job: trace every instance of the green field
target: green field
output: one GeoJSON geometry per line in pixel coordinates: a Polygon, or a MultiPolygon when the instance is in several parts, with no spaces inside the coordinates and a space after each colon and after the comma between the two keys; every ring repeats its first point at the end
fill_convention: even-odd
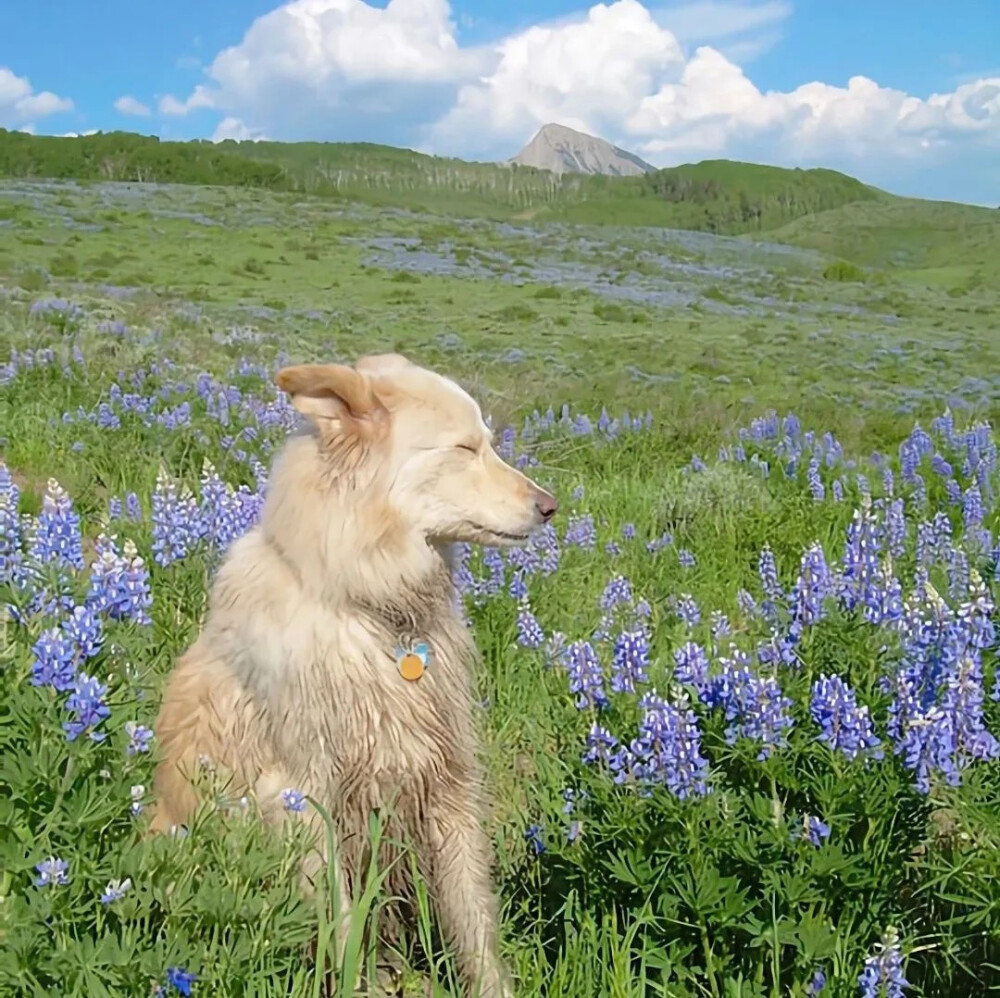
{"type": "MultiPolygon", "coordinates": [[[[325,911],[296,893],[296,837],[263,832],[235,802],[218,799],[183,840],[141,842],[155,750],[128,752],[135,724],[152,725],[165,672],[197,634],[208,581],[228,541],[253,521],[271,456],[293,421],[271,378],[278,365],[394,350],[460,379],[490,413],[501,448],[562,500],[555,528],[523,557],[474,551],[459,582],[485,661],[480,683],[505,953],[523,996],[797,996],[850,994],[899,955],[912,995],[981,995],[1000,989],[1000,708],[996,695],[997,417],[1000,412],[998,211],[891,197],[838,174],[704,163],[622,183],[435,160],[381,147],[202,144],[152,153],[135,180],[139,144],[125,136],[120,170],[96,143],[57,147],[0,132],[0,443],[0,601],[9,605],[0,677],[0,995],[148,995],[155,985],[177,994],[177,967],[194,974],[193,995],[319,995],[321,982],[305,955],[310,938],[329,930],[325,911]],[[595,723],[618,741],[602,750],[595,723]],[[146,571],[152,600],[139,619],[146,571]]],[[[422,914],[401,955],[404,994],[460,994],[432,919],[422,914]]]]}

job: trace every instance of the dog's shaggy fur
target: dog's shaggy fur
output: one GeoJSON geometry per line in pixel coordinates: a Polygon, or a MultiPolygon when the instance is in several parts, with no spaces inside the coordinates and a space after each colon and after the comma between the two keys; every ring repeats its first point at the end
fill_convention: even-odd
{"type": "Polygon", "coordinates": [[[395,354],[364,357],[353,366],[312,365],[284,368],[276,379],[306,419],[306,429],[288,439],[272,470],[260,524],[232,545],[215,579],[203,632],[170,674],[155,731],[161,756],[155,776],[154,832],[184,825],[200,801],[190,777],[205,762],[229,775],[232,792],[253,794],[266,820],[285,818],[281,790],[292,786],[312,796],[329,810],[336,828],[337,855],[326,856],[325,837],[314,808],[300,816],[317,828],[316,857],[302,872],[311,881],[326,861],[335,864],[343,911],[365,870],[369,815],[391,804],[388,837],[404,835],[414,847],[444,931],[456,950],[461,973],[483,998],[513,994],[496,950],[496,908],[490,881],[490,847],[480,823],[483,809],[469,668],[477,653],[456,601],[447,554],[455,541],[505,545],[521,543],[556,511],[555,499],[498,457],[477,404],[454,383],[395,354]],[[395,650],[405,637],[426,642],[433,658],[418,681],[406,681],[397,669],[395,650]]]}

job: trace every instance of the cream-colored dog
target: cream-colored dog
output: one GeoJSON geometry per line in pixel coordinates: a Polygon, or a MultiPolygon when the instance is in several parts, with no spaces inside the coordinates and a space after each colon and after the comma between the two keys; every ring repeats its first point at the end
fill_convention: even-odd
{"type": "Polygon", "coordinates": [[[391,804],[389,833],[411,842],[465,979],[484,998],[513,994],[496,949],[496,907],[489,870],[492,853],[484,830],[470,672],[477,651],[456,603],[448,555],[452,541],[477,542],[497,546],[522,543],[557,511],[555,498],[497,457],[477,403],[453,382],[395,354],[364,357],[354,365],[306,365],[283,368],[276,380],[308,422],[305,430],[290,437],[275,460],[260,523],[230,547],[213,586],[203,632],[170,673],[155,731],[161,756],[155,776],[154,832],[185,824],[200,799],[189,777],[205,764],[229,774],[233,793],[254,793],[265,818],[277,821],[287,813],[280,791],[293,787],[322,803],[335,820],[337,850],[327,857],[321,822],[311,807],[299,816],[318,827],[317,858],[302,871],[311,881],[324,862],[334,863],[344,911],[364,872],[370,813],[391,804]]]}

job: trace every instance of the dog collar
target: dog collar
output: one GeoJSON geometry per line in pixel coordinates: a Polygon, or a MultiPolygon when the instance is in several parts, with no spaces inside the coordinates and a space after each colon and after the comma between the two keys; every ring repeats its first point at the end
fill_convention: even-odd
{"type": "Polygon", "coordinates": [[[405,680],[414,682],[420,679],[431,664],[431,653],[428,643],[421,641],[417,642],[404,639],[396,646],[395,657],[398,671],[405,680]]]}

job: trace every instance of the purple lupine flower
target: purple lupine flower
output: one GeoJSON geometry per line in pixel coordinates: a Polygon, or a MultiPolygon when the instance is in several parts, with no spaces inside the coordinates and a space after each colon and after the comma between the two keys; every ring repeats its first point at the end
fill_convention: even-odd
{"type": "Polygon", "coordinates": [[[41,565],[50,564],[82,570],[84,565],[80,519],[66,490],[61,487],[55,479],[49,479],[41,510],[35,522],[29,546],[29,557],[32,562],[41,565]]]}
{"type": "Polygon", "coordinates": [[[612,750],[618,747],[618,739],[606,728],[594,721],[586,740],[586,751],[582,758],[584,764],[591,765],[599,761],[610,763],[612,750]]]}
{"type": "Polygon", "coordinates": [[[678,558],[680,566],[685,569],[694,567],[696,564],[696,559],[694,554],[688,549],[678,549],[678,558]]]}
{"type": "Polygon", "coordinates": [[[752,618],[757,617],[760,612],[756,602],[751,594],[744,588],[740,588],[737,593],[737,604],[741,612],[745,617],[752,618]]]}
{"type": "Polygon", "coordinates": [[[575,546],[585,549],[595,548],[597,536],[593,516],[587,513],[570,516],[564,538],[564,544],[571,546],[575,546]]]}
{"type": "Polygon", "coordinates": [[[534,855],[538,856],[545,852],[545,845],[542,836],[543,828],[538,824],[532,824],[523,832],[523,836],[527,842],[531,845],[534,855]]]}
{"type": "Polygon", "coordinates": [[[153,731],[146,726],[130,720],[124,723],[124,729],[129,738],[129,742],[126,750],[128,755],[133,755],[150,752],[150,743],[154,736],[153,731]]]}
{"type": "Polygon", "coordinates": [[[634,630],[622,631],[615,640],[611,668],[611,687],[614,692],[636,693],[636,683],[648,683],[647,671],[649,664],[649,640],[645,629],[639,628],[634,630]]]}
{"type": "Polygon", "coordinates": [[[75,648],[80,659],[87,659],[96,656],[100,650],[104,640],[103,628],[100,619],[88,605],[75,606],[71,613],[62,623],[62,629],[75,648]]]}
{"type": "Polygon", "coordinates": [[[676,601],[675,610],[678,616],[690,631],[700,622],[701,616],[701,612],[697,603],[691,595],[687,594],[682,594],[676,601]]]}
{"type": "Polygon", "coordinates": [[[731,635],[731,625],[727,616],[720,610],[713,610],[710,615],[711,629],[711,635],[714,642],[718,642],[722,638],[731,635]]]}
{"type": "Polygon", "coordinates": [[[977,485],[972,485],[963,495],[963,519],[966,530],[970,530],[981,525],[984,517],[984,509],[981,492],[977,485]]]}
{"type": "Polygon", "coordinates": [[[576,707],[581,710],[591,707],[601,709],[609,705],[604,689],[604,673],[599,659],[590,641],[578,640],[570,644],[565,650],[562,656],[563,664],[568,676],[570,692],[577,694],[576,707]]]}
{"type": "Polygon", "coordinates": [[[810,492],[815,502],[822,502],[825,498],[826,491],[820,475],[820,466],[818,457],[814,456],[811,460],[808,467],[807,480],[810,492]]]}
{"type": "Polygon", "coordinates": [[[905,989],[910,985],[903,973],[903,957],[898,947],[898,939],[896,933],[890,930],[883,939],[878,952],[866,958],[863,970],[858,981],[862,998],[903,998],[905,989]]]}
{"type": "Polygon", "coordinates": [[[733,658],[720,658],[721,672],[711,677],[699,692],[699,697],[709,708],[723,708],[725,718],[729,723],[724,734],[728,744],[735,744],[740,737],[760,743],[758,760],[766,759],[775,748],[783,747],[786,743],[786,733],[795,723],[788,711],[792,705],[791,700],[783,695],[776,677],[758,675],[750,668],[747,656],[733,647],[733,658]]]}
{"type": "Polygon", "coordinates": [[[646,543],[646,548],[650,553],[654,553],[672,544],[673,542],[673,535],[668,531],[664,531],[660,536],[651,540],[646,543]]]}
{"type": "Polygon", "coordinates": [[[879,555],[881,548],[881,527],[872,515],[869,506],[865,504],[854,512],[851,524],[847,527],[847,536],[842,558],[840,578],[840,597],[848,610],[864,602],[879,568],[879,555]]]}
{"type": "Polygon", "coordinates": [[[0,585],[20,581],[23,563],[22,542],[22,524],[18,513],[20,493],[4,462],[0,461],[0,585]]]}
{"type": "Polygon", "coordinates": [[[885,516],[885,525],[887,544],[889,552],[895,558],[901,557],[904,553],[907,527],[903,501],[900,497],[889,502],[885,516]]]}
{"type": "Polygon", "coordinates": [[[541,647],[545,642],[545,634],[527,603],[523,602],[519,607],[517,618],[517,642],[520,646],[533,649],[541,647]]]}
{"type": "Polygon", "coordinates": [[[773,603],[784,599],[785,594],[779,582],[775,559],[769,545],[765,544],[759,557],[758,569],[765,597],[773,603]]]}
{"type": "Polygon", "coordinates": [[[812,626],[822,619],[825,613],[824,602],[828,596],[832,595],[834,586],[831,572],[827,564],[822,546],[817,541],[802,556],[800,572],[792,593],[795,619],[805,626],[812,626]]]}
{"type": "Polygon", "coordinates": [[[62,724],[68,741],[72,741],[89,729],[89,737],[96,742],[102,741],[107,737],[106,732],[95,730],[111,713],[103,699],[107,692],[107,687],[96,679],[81,672],[77,675],[73,691],[67,700],[66,709],[76,717],[62,724]]]}
{"type": "Polygon", "coordinates": [[[197,501],[187,488],[179,488],[161,468],[152,499],[153,543],[154,561],[164,567],[175,561],[185,558],[202,537],[202,528],[197,501]]]}
{"type": "Polygon", "coordinates": [[[166,973],[168,985],[187,998],[192,995],[192,985],[198,979],[196,974],[180,967],[173,966],[167,968],[166,973]]]}
{"type": "Polygon", "coordinates": [[[292,812],[304,812],[307,802],[303,793],[295,788],[283,788],[280,793],[280,797],[286,810],[292,812]]]}
{"type": "Polygon", "coordinates": [[[895,490],[895,482],[893,473],[891,468],[886,466],[882,469],[883,481],[883,489],[887,497],[893,497],[895,490]]]}
{"type": "Polygon", "coordinates": [[[61,693],[72,689],[76,678],[77,648],[61,628],[52,627],[42,632],[32,649],[34,655],[30,683],[36,686],[50,686],[61,693]]]}
{"type": "Polygon", "coordinates": [[[97,544],[98,555],[91,567],[90,586],[87,598],[87,605],[115,620],[132,619],[143,626],[152,623],[147,611],[152,603],[151,586],[148,571],[133,542],[128,539],[124,545],[123,552],[119,554],[112,538],[101,535],[97,544]]]}
{"type": "Polygon", "coordinates": [[[68,862],[53,856],[51,856],[35,865],[38,875],[34,880],[35,887],[60,886],[66,885],[69,881],[67,873],[69,866],[68,862]]]}
{"type": "Polygon", "coordinates": [[[633,597],[631,584],[627,578],[616,574],[607,584],[600,598],[599,604],[602,610],[611,610],[621,604],[632,604],[633,597]]]}
{"type": "Polygon", "coordinates": [[[126,515],[130,520],[138,521],[142,518],[142,514],[140,502],[136,493],[130,492],[126,497],[125,507],[126,515]]]}
{"type": "Polygon", "coordinates": [[[487,548],[482,555],[482,563],[489,573],[488,577],[480,582],[479,590],[480,596],[487,597],[497,594],[503,589],[506,581],[506,566],[500,551],[495,548],[487,548]]]}
{"type": "Polygon", "coordinates": [[[986,586],[976,577],[973,597],[954,613],[926,582],[921,593],[909,604],[899,632],[904,657],[894,675],[887,678],[885,685],[895,695],[889,709],[888,729],[896,753],[903,756],[904,765],[915,773],[917,790],[928,793],[932,776],[939,774],[952,786],[960,784],[962,771],[973,761],[1000,758],[1000,743],[984,726],[983,707],[982,651],[995,643],[996,633],[991,618],[995,607],[986,586]]]}
{"type": "Polygon", "coordinates": [[[955,600],[963,598],[968,592],[970,580],[970,569],[968,556],[964,550],[957,546],[953,546],[948,553],[947,560],[947,571],[949,583],[949,596],[955,600]]]}
{"type": "Polygon", "coordinates": [[[107,905],[115,902],[121,900],[132,886],[131,878],[126,877],[124,880],[113,879],[108,882],[107,886],[99,899],[102,904],[107,905]]]}
{"type": "Polygon", "coordinates": [[[826,975],[824,970],[821,968],[816,970],[806,989],[806,994],[809,998],[813,998],[821,993],[825,989],[827,981],[826,975]]]}
{"type": "Polygon", "coordinates": [[[861,754],[871,752],[873,758],[881,758],[880,740],[875,734],[868,706],[858,706],[855,692],[837,675],[829,677],[822,675],[813,683],[810,710],[812,718],[821,727],[820,740],[826,743],[832,751],[841,753],[851,760],[858,758],[861,754]]]}
{"type": "Polygon", "coordinates": [[[137,784],[139,785],[132,785],[130,789],[130,814],[135,817],[142,813],[143,809],[142,799],[145,793],[145,785],[137,784]]]}
{"type": "Polygon", "coordinates": [[[809,841],[812,846],[819,847],[822,841],[830,836],[831,830],[829,826],[818,818],[808,814],[804,814],[795,822],[791,833],[793,838],[799,838],[809,841]]]}
{"type": "Polygon", "coordinates": [[[704,649],[694,642],[689,641],[674,651],[674,675],[677,682],[695,687],[699,692],[708,681],[709,661],[704,649]]]}
{"type": "Polygon", "coordinates": [[[708,762],[701,753],[701,740],[696,716],[689,707],[687,695],[681,692],[671,703],[654,692],[644,694],[639,703],[644,715],[640,719],[638,736],[630,745],[631,767],[630,775],[641,784],[663,784],[679,799],[708,793],[708,762]]]}

